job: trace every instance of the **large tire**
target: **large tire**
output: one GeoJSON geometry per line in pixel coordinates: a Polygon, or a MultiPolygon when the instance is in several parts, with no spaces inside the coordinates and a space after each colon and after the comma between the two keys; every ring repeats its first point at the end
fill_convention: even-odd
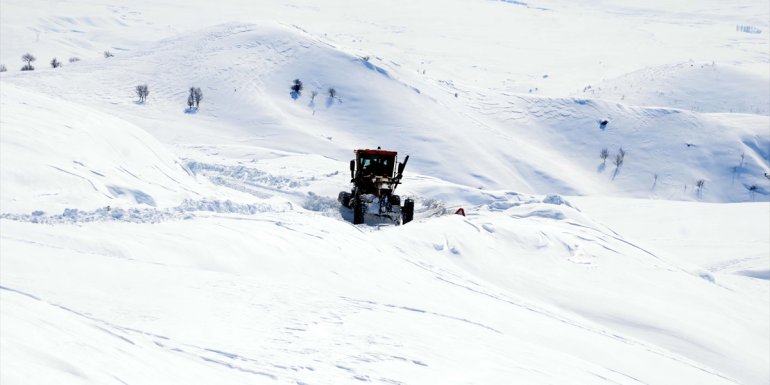
{"type": "Polygon", "coordinates": [[[356,197],[353,203],[353,224],[357,225],[364,223],[364,205],[360,198],[361,197],[356,197]]]}
{"type": "Polygon", "coordinates": [[[409,198],[405,200],[401,210],[403,223],[404,224],[411,222],[413,220],[414,210],[414,203],[413,199],[409,198]]]}
{"type": "Polygon", "coordinates": [[[344,208],[351,208],[350,201],[351,195],[349,192],[343,191],[341,192],[340,192],[338,196],[338,200],[344,208]]]}

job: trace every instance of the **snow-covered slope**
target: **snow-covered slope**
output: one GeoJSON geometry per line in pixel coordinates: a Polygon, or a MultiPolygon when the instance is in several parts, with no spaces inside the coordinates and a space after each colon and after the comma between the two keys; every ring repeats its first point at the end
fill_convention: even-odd
{"type": "Polygon", "coordinates": [[[205,186],[199,186],[178,161],[154,138],[141,129],[112,115],[81,105],[53,98],[5,84],[0,91],[0,107],[4,113],[0,121],[3,126],[0,165],[2,172],[2,203],[4,212],[23,213],[38,211],[59,213],[68,208],[92,209],[109,205],[126,206],[141,204],[154,207],[176,205],[182,200],[201,195],[193,189],[205,190],[205,186]]]}
{"type": "Polygon", "coordinates": [[[0,383],[284,383],[289,384],[386,383],[766,384],[770,379],[770,238],[770,130],[768,32],[769,5],[761,1],[706,2],[441,1],[372,3],[326,2],[192,2],[184,6],[146,1],[70,3],[1,0],[0,62],[9,66],[0,81],[0,383]],[[349,187],[348,161],[354,148],[380,146],[411,156],[399,194],[417,199],[416,220],[404,226],[350,225],[351,214],[336,202],[337,193],[349,187]],[[40,57],[35,71],[21,73],[11,63],[28,50],[40,57]],[[189,87],[201,87],[204,97],[198,109],[186,108],[189,87]],[[57,69],[45,68],[49,56],[82,58],[57,69]],[[141,104],[132,92],[139,83],[149,85],[149,98],[141,104]],[[304,81],[301,95],[289,95],[292,79],[304,81]],[[625,152],[622,165],[612,164],[621,147],[625,152]],[[467,216],[450,215],[462,206],[467,216]]]}
{"type": "Polygon", "coordinates": [[[744,70],[740,67],[727,64],[685,62],[665,65],[659,67],[647,68],[585,88],[579,95],[585,97],[609,99],[627,104],[646,106],[666,106],[701,112],[723,112],[770,115],[770,79],[759,74],[744,70]]]}
{"type": "Polygon", "coordinates": [[[664,107],[642,107],[584,99],[564,99],[506,93],[488,93],[456,98],[430,82],[412,83],[399,67],[376,58],[362,59],[290,26],[229,23],[170,39],[104,62],[84,63],[52,72],[11,74],[6,81],[22,86],[39,88],[64,99],[98,105],[145,128],[164,141],[179,144],[249,144],[283,151],[320,154],[344,161],[355,147],[395,148],[413,156],[412,167],[418,172],[474,187],[509,188],[530,193],[599,194],[640,197],[659,196],[676,199],[718,201],[770,200],[764,173],[770,171],[770,144],[766,134],[770,116],[760,115],[750,117],[714,116],[664,107]],[[201,86],[205,96],[199,111],[184,112],[188,87],[201,86]],[[151,84],[149,101],[141,105],[129,96],[136,84],[151,84]],[[305,88],[300,96],[292,99],[287,88],[292,78],[303,79],[305,88]],[[622,167],[612,167],[613,158],[621,147],[629,154],[622,167]],[[598,158],[602,147],[612,152],[606,162],[598,158]],[[703,190],[693,188],[699,179],[705,182],[703,190]],[[338,91],[334,99],[327,95],[329,87],[338,91]],[[609,121],[604,128],[598,122],[609,121]]]}
{"type": "MultiPolygon", "coordinates": [[[[18,306],[46,307],[43,313],[67,320],[45,330],[77,333],[84,341],[98,341],[109,336],[108,356],[130,362],[156,356],[170,363],[179,358],[196,361],[209,372],[195,380],[180,375],[178,382],[208,383],[223,367],[247,380],[316,383],[356,381],[423,383],[429,381],[481,383],[516,377],[533,383],[561,382],[599,383],[604,381],[662,383],[674,378],[701,383],[760,383],[765,380],[767,303],[732,291],[706,272],[687,271],[628,242],[554,198],[542,202],[508,194],[470,217],[448,216],[380,232],[364,232],[344,222],[316,214],[264,214],[251,218],[217,216],[145,226],[120,223],[84,224],[76,234],[65,224],[46,229],[32,223],[6,227],[3,248],[3,295],[12,305],[4,311],[16,316],[18,306]],[[36,255],[37,264],[28,264],[24,255],[36,255]],[[46,274],[51,269],[69,274],[46,274]]],[[[49,372],[72,366],[84,381],[114,375],[124,381],[148,382],[155,372],[150,360],[134,364],[132,374],[117,367],[94,365],[87,348],[63,357],[67,365],[47,365],[49,372]]],[[[33,354],[11,355],[12,349],[28,352],[40,344],[11,340],[3,345],[8,362],[25,367],[27,361],[40,364],[33,354]]],[[[40,313],[29,313],[3,325],[6,330],[30,329],[40,313]]],[[[187,373],[184,365],[168,371],[187,373]]]]}

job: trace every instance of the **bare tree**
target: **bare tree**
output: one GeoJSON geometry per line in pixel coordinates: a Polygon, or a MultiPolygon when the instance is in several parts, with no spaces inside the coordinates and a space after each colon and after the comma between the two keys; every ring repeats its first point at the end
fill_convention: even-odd
{"type": "Polygon", "coordinates": [[[114,56],[109,50],[105,50],[104,53],[103,52],[105,58],[110,58],[114,56]]]}
{"type": "Polygon", "coordinates": [[[29,53],[27,53],[22,56],[22,60],[26,63],[22,68],[21,70],[24,71],[29,71],[34,70],[34,67],[30,64],[35,61],[36,61],[36,58],[32,55],[29,53]]]}
{"type": "Polygon", "coordinates": [[[146,99],[147,95],[148,97],[149,91],[148,86],[145,84],[141,85],[137,85],[135,89],[136,94],[139,98],[139,102],[142,103],[147,100],[146,99]]]}
{"type": "Polygon", "coordinates": [[[697,193],[700,195],[702,195],[702,191],[705,184],[705,180],[701,179],[700,179],[696,181],[697,193]]]}
{"type": "Polygon", "coordinates": [[[600,158],[605,162],[609,155],[608,149],[607,148],[603,148],[600,153],[600,158]]]}
{"type": "Polygon", "coordinates": [[[619,153],[617,154],[616,154],[613,164],[618,168],[623,165],[624,160],[620,153],[619,153]]]}
{"type": "Polygon", "coordinates": [[[0,72],[6,72],[7,70],[6,66],[1,64],[0,65],[0,72]]]}
{"type": "Polygon", "coordinates": [[[336,89],[332,87],[331,86],[328,90],[329,97],[333,99],[336,97],[337,93],[336,89]]]}
{"type": "Polygon", "coordinates": [[[199,106],[200,101],[203,99],[203,94],[201,89],[196,87],[196,88],[193,89],[193,95],[195,103],[196,108],[200,107],[199,106]]]}
{"type": "Polygon", "coordinates": [[[69,63],[72,63],[80,61],[81,60],[77,57],[72,57],[70,58],[69,59],[69,63]]]}
{"type": "Polygon", "coordinates": [[[311,102],[315,100],[313,99],[318,95],[318,91],[317,90],[313,90],[311,93],[311,102]]]}
{"type": "Polygon", "coordinates": [[[195,104],[195,100],[194,96],[195,88],[193,87],[191,87],[189,91],[188,100],[187,99],[187,104],[190,110],[192,110],[192,109],[195,104]]]}
{"type": "Polygon", "coordinates": [[[624,149],[621,147],[620,146],[618,153],[621,157],[622,158],[624,158],[626,153],[624,149]]]}
{"type": "Polygon", "coordinates": [[[53,58],[50,63],[50,64],[52,67],[53,68],[58,68],[62,66],[62,64],[61,62],[56,59],[58,58],[53,58]]]}

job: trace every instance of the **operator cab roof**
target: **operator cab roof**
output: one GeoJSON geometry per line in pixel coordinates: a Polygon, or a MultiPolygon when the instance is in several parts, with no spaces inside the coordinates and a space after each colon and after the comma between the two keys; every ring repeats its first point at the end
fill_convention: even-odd
{"type": "Polygon", "coordinates": [[[353,151],[357,155],[375,155],[392,156],[396,156],[398,152],[394,151],[390,151],[378,149],[358,149],[353,151]]]}

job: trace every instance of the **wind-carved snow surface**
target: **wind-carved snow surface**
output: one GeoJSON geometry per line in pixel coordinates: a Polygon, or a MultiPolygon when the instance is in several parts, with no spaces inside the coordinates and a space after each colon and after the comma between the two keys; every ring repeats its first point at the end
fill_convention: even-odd
{"type": "Polygon", "coordinates": [[[152,2],[68,4],[66,9],[44,2],[2,1],[0,61],[9,68],[0,78],[0,383],[127,384],[309,384],[555,384],[767,384],[770,379],[770,205],[770,122],[767,85],[768,5],[760,1],[659,3],[496,1],[397,2],[377,5],[343,2],[234,5],[230,2],[165,5],[152,2]],[[352,149],[380,147],[411,156],[397,195],[415,200],[415,220],[401,227],[368,217],[363,225],[351,225],[352,212],[337,203],[337,193],[350,190],[352,149]],[[34,48],[36,71],[17,72],[18,56],[34,48]],[[201,87],[205,99],[191,112],[185,104],[189,87],[201,87]],[[83,59],[56,69],[45,68],[52,55],[83,59]],[[151,94],[143,104],[132,98],[134,86],[147,83],[151,94]],[[302,93],[289,95],[292,80],[302,79],[302,93]]]}

